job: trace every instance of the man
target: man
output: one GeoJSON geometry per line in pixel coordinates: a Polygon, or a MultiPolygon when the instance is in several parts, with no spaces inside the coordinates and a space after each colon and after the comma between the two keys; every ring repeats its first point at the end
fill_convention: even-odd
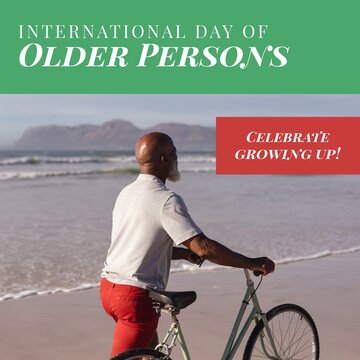
{"type": "Polygon", "coordinates": [[[135,151],[140,173],[136,181],[124,188],[118,196],[113,212],[113,221],[111,243],[103,270],[100,290],[102,301],[105,311],[116,320],[116,325],[111,356],[133,348],[148,347],[157,338],[156,331],[159,316],[152,307],[152,302],[148,295],[148,289],[164,290],[168,280],[171,259],[183,259],[199,265],[205,259],[217,264],[260,271],[265,275],[274,271],[275,264],[266,257],[250,258],[232,251],[219,243],[206,237],[190,216],[182,197],[164,187],[166,180],[177,181],[180,177],[177,165],[177,152],[172,140],[168,135],[157,132],[144,135],[137,141],[135,151]],[[174,243],[185,247],[173,247],[174,243]]]}

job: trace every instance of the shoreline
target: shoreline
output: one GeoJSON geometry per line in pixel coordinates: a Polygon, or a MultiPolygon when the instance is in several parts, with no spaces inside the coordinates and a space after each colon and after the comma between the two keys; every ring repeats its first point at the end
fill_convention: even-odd
{"type": "MultiPolygon", "coordinates": [[[[92,360],[107,359],[112,341],[113,322],[104,312],[100,303],[98,289],[56,294],[52,296],[33,296],[13,301],[4,301],[0,303],[0,337],[1,341],[0,358],[23,357],[28,360],[63,359],[92,360]]],[[[358,341],[360,330],[360,312],[358,308],[360,297],[359,277],[360,273],[360,252],[330,256],[310,261],[297,262],[278,266],[274,274],[265,277],[258,291],[259,300],[264,312],[281,303],[296,303],[308,310],[317,325],[320,338],[320,358],[326,360],[357,360],[360,355],[360,345],[358,341]]],[[[179,317],[192,358],[196,360],[203,357],[214,360],[220,358],[245,290],[245,279],[240,269],[226,269],[226,271],[206,271],[173,273],[170,277],[168,290],[195,290],[198,295],[197,301],[182,312],[179,317]]],[[[163,313],[159,327],[159,334],[163,334],[165,329],[169,324],[169,317],[163,313]]],[[[179,360],[179,349],[175,348],[171,358],[179,360]]]]}
{"type": "MultiPolygon", "coordinates": [[[[83,283],[76,287],[72,288],[58,288],[46,290],[40,290],[34,289],[21,291],[17,293],[10,293],[0,297],[0,304],[5,301],[18,300],[34,296],[43,296],[61,294],[71,294],[71,293],[99,288],[100,283],[83,283]]],[[[360,246],[355,246],[348,249],[329,251],[325,251],[302,257],[290,258],[286,258],[275,261],[276,266],[291,264],[299,262],[304,262],[311,261],[328,257],[346,254],[350,254],[360,252],[360,246]]],[[[224,267],[220,265],[210,265],[203,267],[200,269],[191,265],[187,265],[187,267],[173,268],[170,270],[170,274],[187,273],[193,274],[194,273],[201,273],[233,270],[232,268],[224,267]]]]}

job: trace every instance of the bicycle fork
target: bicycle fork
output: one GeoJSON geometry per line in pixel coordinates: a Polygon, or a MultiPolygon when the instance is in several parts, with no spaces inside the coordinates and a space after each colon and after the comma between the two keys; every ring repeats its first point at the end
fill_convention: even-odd
{"type": "Polygon", "coordinates": [[[252,300],[254,308],[257,309],[255,316],[255,321],[257,322],[261,320],[263,322],[265,330],[269,340],[272,348],[276,357],[273,357],[273,356],[269,354],[264,342],[264,339],[266,335],[262,332],[260,335],[260,339],[262,350],[263,348],[264,353],[269,359],[274,360],[281,360],[281,359],[277,351],[275,343],[269,324],[267,320],[266,314],[262,312],[256,295],[255,292],[252,297],[252,300]]]}

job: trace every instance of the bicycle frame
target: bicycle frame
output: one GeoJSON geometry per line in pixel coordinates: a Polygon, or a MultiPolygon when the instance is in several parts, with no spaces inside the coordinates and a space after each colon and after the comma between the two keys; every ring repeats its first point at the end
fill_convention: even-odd
{"type": "MultiPolygon", "coordinates": [[[[254,284],[247,269],[244,269],[246,280],[247,290],[245,294],[228,340],[222,356],[220,360],[232,360],[253,320],[256,322],[263,320],[265,330],[276,357],[269,355],[262,340],[262,348],[269,359],[280,359],[275,346],[274,340],[271,333],[265,313],[263,313],[260,307],[254,286],[254,284]],[[253,307],[238,335],[238,331],[246,309],[250,302],[251,299],[253,307]]],[[[169,356],[178,339],[180,346],[184,360],[191,360],[189,352],[182,332],[181,327],[176,315],[180,312],[172,307],[165,307],[164,309],[169,312],[172,318],[172,323],[163,340],[155,349],[163,352],[169,356]],[[167,345],[167,342],[171,335],[172,339],[170,345],[167,345]]]]}
{"type": "Polygon", "coordinates": [[[172,323],[165,336],[162,342],[156,346],[155,350],[162,351],[169,356],[178,339],[180,346],[184,360],[191,360],[190,356],[181,327],[176,315],[179,313],[175,309],[171,307],[169,308],[165,307],[164,310],[168,311],[172,318],[172,323]],[[167,345],[167,342],[171,335],[172,339],[170,345],[167,345]]]}

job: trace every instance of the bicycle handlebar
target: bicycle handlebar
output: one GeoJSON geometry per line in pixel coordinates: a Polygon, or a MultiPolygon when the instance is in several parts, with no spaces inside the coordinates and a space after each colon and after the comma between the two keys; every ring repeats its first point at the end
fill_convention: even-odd
{"type": "MultiPolygon", "coordinates": [[[[244,268],[243,271],[244,269],[245,276],[248,281],[250,281],[251,280],[250,275],[250,273],[248,269],[244,268]]],[[[259,271],[255,270],[256,271],[253,271],[254,276],[259,277],[257,276],[263,275],[263,273],[259,271]]]]}

